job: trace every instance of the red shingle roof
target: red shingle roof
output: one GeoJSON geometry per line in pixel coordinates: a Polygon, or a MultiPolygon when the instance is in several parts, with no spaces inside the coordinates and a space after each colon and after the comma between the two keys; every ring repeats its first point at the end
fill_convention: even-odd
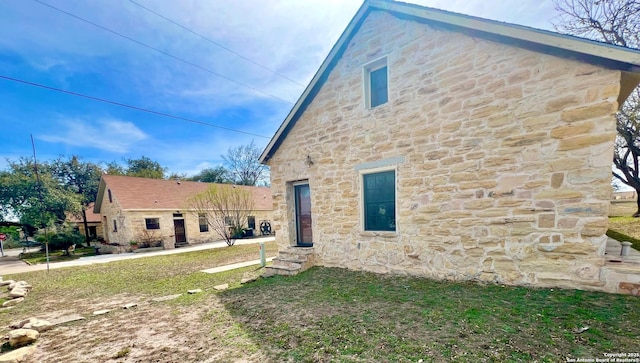
{"type": "MultiPolygon", "coordinates": [[[[96,204],[92,202],[87,206],[86,210],[86,214],[87,222],[90,223],[97,223],[101,222],[101,216],[99,213],[95,213],[94,210],[94,204],[96,204]]],[[[83,223],[83,220],[81,214],[80,216],[76,216],[70,213],[66,215],[66,219],[68,222],[77,223],[83,223]]]]}
{"type": "MultiPolygon", "coordinates": [[[[112,195],[120,204],[123,209],[171,209],[180,210],[186,207],[188,199],[199,193],[208,189],[214,183],[209,183],[145,178],[109,175],[104,174],[102,178],[98,198],[98,207],[95,211],[99,211],[102,194],[107,193],[106,189],[111,190],[112,195]]],[[[273,210],[271,191],[269,187],[240,186],[234,186],[251,192],[254,197],[254,210],[273,210]]]]}

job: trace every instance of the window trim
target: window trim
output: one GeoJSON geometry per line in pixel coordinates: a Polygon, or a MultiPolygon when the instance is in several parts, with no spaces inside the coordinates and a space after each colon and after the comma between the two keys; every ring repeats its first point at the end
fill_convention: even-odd
{"type": "Polygon", "coordinates": [[[359,170],[359,199],[360,221],[360,232],[365,233],[382,234],[397,235],[399,229],[398,206],[398,169],[396,165],[359,170]],[[387,230],[369,230],[365,229],[365,219],[366,217],[364,192],[364,176],[366,175],[379,173],[393,171],[394,173],[394,197],[395,219],[395,230],[391,231],[387,230]]]}
{"type": "Polygon", "coordinates": [[[365,106],[366,109],[373,109],[386,104],[389,103],[389,88],[390,84],[389,79],[389,70],[387,56],[384,56],[368,63],[363,66],[363,91],[365,106]],[[384,67],[386,67],[387,85],[387,101],[372,107],[371,104],[371,73],[384,67]]]}
{"type": "Polygon", "coordinates": [[[158,217],[145,217],[145,226],[147,230],[159,230],[160,228],[160,218],[158,217]],[[148,220],[152,220],[153,219],[158,221],[157,226],[157,228],[149,228],[149,225],[148,220]]]}

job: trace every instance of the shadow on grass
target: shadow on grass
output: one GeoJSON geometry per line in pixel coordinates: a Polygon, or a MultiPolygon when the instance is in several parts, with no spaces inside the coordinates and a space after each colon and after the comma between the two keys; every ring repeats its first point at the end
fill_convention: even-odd
{"type": "Polygon", "coordinates": [[[640,317],[640,300],[636,297],[570,290],[540,289],[432,281],[423,278],[381,275],[334,268],[314,268],[294,277],[262,279],[254,283],[219,294],[221,301],[240,329],[273,361],[387,361],[391,362],[442,361],[532,361],[549,362],[566,361],[567,357],[602,358],[604,353],[636,351],[640,327],[636,323],[640,317]]]}

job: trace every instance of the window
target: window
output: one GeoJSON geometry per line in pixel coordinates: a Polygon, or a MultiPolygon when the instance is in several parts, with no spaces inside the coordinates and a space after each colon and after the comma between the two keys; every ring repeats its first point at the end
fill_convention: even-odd
{"type": "Polygon", "coordinates": [[[113,232],[117,232],[118,231],[117,228],[117,223],[115,219],[113,221],[113,232]]]}
{"type": "Polygon", "coordinates": [[[229,216],[225,216],[224,219],[225,225],[228,226],[233,226],[233,221],[231,217],[229,216]]]}
{"type": "Polygon", "coordinates": [[[183,216],[183,214],[181,213],[173,213],[173,218],[182,218],[183,216]]]}
{"type": "Polygon", "coordinates": [[[366,106],[369,108],[373,108],[388,102],[388,71],[386,58],[383,58],[367,65],[364,67],[365,87],[365,94],[366,106]]]}
{"type": "Polygon", "coordinates": [[[203,213],[198,215],[199,220],[199,224],[200,232],[207,232],[209,231],[208,226],[208,222],[206,214],[203,213]]]}
{"type": "Polygon", "coordinates": [[[363,175],[364,224],[365,231],[396,231],[395,208],[395,171],[387,171],[363,175]]]}
{"type": "Polygon", "coordinates": [[[146,229],[150,230],[153,229],[160,229],[159,218],[145,218],[146,229]]]}
{"type": "Polygon", "coordinates": [[[254,231],[256,227],[255,224],[255,216],[248,216],[248,228],[250,229],[254,229],[254,231]]]}
{"type": "Polygon", "coordinates": [[[112,194],[110,189],[108,189],[108,198],[110,203],[112,203],[112,194]]]}

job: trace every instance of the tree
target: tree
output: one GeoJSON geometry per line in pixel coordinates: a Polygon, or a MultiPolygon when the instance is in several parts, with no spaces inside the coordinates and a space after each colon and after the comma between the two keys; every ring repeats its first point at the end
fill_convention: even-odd
{"type": "Polygon", "coordinates": [[[0,172],[0,215],[4,216],[13,214],[19,218],[22,223],[40,227],[48,226],[54,223],[62,223],[66,217],[66,212],[79,213],[80,203],[78,196],[74,193],[62,188],[51,172],[51,165],[47,163],[38,164],[37,177],[35,163],[27,158],[22,158],[15,162],[9,160],[9,169],[4,171],[0,172]]]}
{"type": "Polygon", "coordinates": [[[226,155],[222,156],[226,164],[230,178],[235,184],[255,186],[260,182],[268,183],[268,167],[259,162],[259,158],[262,150],[256,146],[252,139],[251,144],[239,146],[235,148],[229,148],[226,155]]]}
{"type": "Polygon", "coordinates": [[[224,166],[218,166],[214,168],[208,168],[204,169],[199,173],[195,175],[187,180],[194,181],[212,183],[230,183],[228,176],[228,172],[224,166]]]}
{"type": "Polygon", "coordinates": [[[85,233],[85,242],[90,245],[86,210],[91,203],[95,202],[102,173],[101,168],[96,164],[85,162],[81,162],[78,157],[74,155],[67,160],[60,158],[56,159],[52,164],[52,174],[58,180],[62,187],[75,194],[78,195],[81,205],[80,212],[83,222],[85,233]]]}
{"type": "Polygon", "coordinates": [[[164,179],[167,168],[161,166],[159,162],[154,161],[147,157],[142,156],[138,159],[131,158],[125,159],[126,167],[124,167],[116,162],[112,162],[108,163],[105,172],[110,175],[122,175],[147,178],[164,179]]]}
{"type": "Polygon", "coordinates": [[[154,161],[147,157],[142,156],[138,159],[131,159],[133,158],[126,159],[127,167],[126,175],[139,177],[161,179],[165,177],[166,168],[161,166],[158,162],[154,161]]]}
{"type": "Polygon", "coordinates": [[[200,193],[189,199],[188,204],[188,208],[200,219],[205,218],[208,226],[214,230],[229,246],[233,245],[237,236],[242,233],[245,224],[249,215],[251,215],[254,207],[253,194],[245,187],[230,185],[221,185],[212,185],[205,191],[200,193]]]}
{"type": "MultiPolygon", "coordinates": [[[[636,48],[640,47],[640,0],[554,0],[556,10],[560,13],[559,20],[554,24],[557,30],[571,34],[590,38],[611,44],[627,47],[636,48]]],[[[615,142],[613,163],[620,172],[613,170],[613,177],[638,191],[637,210],[633,217],[640,217],[640,177],[639,173],[640,143],[640,90],[636,89],[627,100],[616,117],[618,134],[615,142]]]]}

